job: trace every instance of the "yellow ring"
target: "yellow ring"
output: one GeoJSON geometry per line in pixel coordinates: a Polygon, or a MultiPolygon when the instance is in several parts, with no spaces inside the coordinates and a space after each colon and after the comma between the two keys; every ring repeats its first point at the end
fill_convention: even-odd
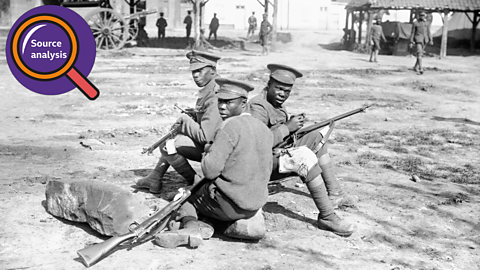
{"type": "Polygon", "coordinates": [[[70,26],[63,21],[58,18],[51,16],[45,15],[32,18],[25,22],[20,26],[16,32],[15,36],[13,37],[12,48],[13,56],[15,61],[21,70],[28,75],[34,78],[44,80],[48,80],[56,78],[66,73],[71,67],[74,63],[76,58],[77,52],[77,48],[78,44],[74,33],[70,26]],[[38,21],[51,21],[56,23],[60,25],[67,32],[70,37],[72,44],[72,51],[69,59],[67,63],[63,68],[56,72],[48,74],[42,74],[34,72],[24,65],[20,58],[18,54],[18,43],[21,34],[25,28],[38,21]]]}

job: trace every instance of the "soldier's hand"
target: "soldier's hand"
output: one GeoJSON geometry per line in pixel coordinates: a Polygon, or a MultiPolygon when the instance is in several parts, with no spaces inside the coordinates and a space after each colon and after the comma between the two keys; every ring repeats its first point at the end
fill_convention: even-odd
{"type": "Polygon", "coordinates": [[[430,45],[434,45],[434,43],[432,39],[429,43],[430,45]]]}
{"type": "Polygon", "coordinates": [[[285,124],[289,130],[290,134],[292,132],[294,132],[303,127],[305,121],[305,117],[302,113],[302,115],[296,115],[291,117],[285,124]]]}

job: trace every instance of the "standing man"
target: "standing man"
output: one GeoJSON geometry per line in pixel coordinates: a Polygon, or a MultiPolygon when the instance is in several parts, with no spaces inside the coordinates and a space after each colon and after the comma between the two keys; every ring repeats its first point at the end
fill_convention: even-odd
{"type": "Polygon", "coordinates": [[[190,116],[183,114],[174,124],[179,135],[163,144],[159,146],[160,151],[162,155],[153,171],[146,177],[139,179],[136,183],[136,187],[148,189],[152,193],[160,193],[162,188],[162,178],[170,165],[190,184],[200,178],[195,171],[190,165],[187,160],[188,159],[200,162],[204,151],[204,147],[212,142],[216,131],[222,120],[218,111],[217,100],[215,93],[218,89],[218,85],[214,82],[217,76],[216,65],[220,57],[212,54],[193,50],[186,55],[190,62],[190,68],[194,82],[197,86],[201,88],[198,93],[198,97],[195,108],[196,116],[194,121],[190,116]]]}
{"type": "Polygon", "coordinates": [[[369,62],[372,62],[372,58],[373,58],[373,62],[377,62],[377,57],[381,48],[380,43],[381,39],[385,42],[387,41],[384,35],[383,30],[381,24],[381,19],[377,18],[374,24],[371,29],[371,40],[372,46],[371,51],[370,58],[369,62]]]}
{"type": "Polygon", "coordinates": [[[426,45],[428,44],[433,45],[433,39],[432,39],[429,26],[426,20],[426,13],[422,11],[419,15],[419,18],[413,23],[412,30],[410,38],[410,47],[415,46],[416,50],[416,62],[413,69],[419,74],[423,74],[424,70],[423,71],[422,60],[426,45]]]}
{"type": "Polygon", "coordinates": [[[255,16],[254,17],[255,12],[252,12],[252,15],[248,18],[248,22],[249,26],[247,34],[247,38],[248,40],[251,32],[251,37],[255,36],[254,35],[254,33],[257,27],[257,20],[255,16]]]}
{"type": "Polygon", "coordinates": [[[186,26],[186,37],[187,45],[189,44],[189,40],[191,32],[191,29],[193,21],[191,16],[191,12],[190,10],[186,12],[188,13],[187,15],[184,19],[184,23],[186,26]]]}
{"type": "Polygon", "coordinates": [[[214,16],[211,21],[209,27],[210,31],[208,39],[209,41],[213,33],[215,40],[216,42],[217,40],[217,31],[219,27],[219,21],[217,17],[216,18],[217,14],[215,13],[214,12],[214,16]]]}
{"type": "Polygon", "coordinates": [[[335,174],[333,164],[327,149],[325,136],[329,133],[311,132],[294,142],[293,148],[276,148],[286,137],[299,129],[303,126],[305,119],[303,115],[289,116],[283,104],[288,98],[293,87],[295,79],[304,76],[300,72],[290,66],[275,64],[270,64],[266,66],[270,71],[270,78],[263,92],[249,101],[249,112],[266,125],[274,135],[273,149],[274,148],[272,180],[284,178],[294,172],[304,181],[319,211],[318,220],[318,227],[323,230],[331,231],[338,235],[348,237],[353,233],[355,227],[343,221],[335,214],[333,204],[337,204],[345,196],[335,174]]]}
{"type": "Polygon", "coordinates": [[[154,243],[163,247],[172,248],[185,244],[195,248],[202,243],[202,238],[208,239],[211,235],[202,235],[201,226],[198,220],[198,214],[221,221],[234,223],[229,227],[233,227],[236,222],[249,222],[249,228],[258,227],[251,230],[238,231],[226,235],[242,239],[262,239],[266,231],[261,211],[268,198],[268,182],[272,167],[271,156],[272,134],[265,125],[249,114],[244,112],[246,108],[248,92],[253,90],[253,87],[240,81],[218,78],[219,89],[216,95],[218,99],[218,109],[224,121],[218,129],[213,140],[201,163],[201,167],[207,182],[195,193],[190,198],[178,211],[183,228],[176,231],[168,231],[156,235],[154,243]],[[261,218],[260,222],[256,222],[259,215],[261,218]]]}
{"type": "Polygon", "coordinates": [[[168,25],[166,20],[164,18],[164,13],[162,12],[160,12],[160,18],[157,19],[156,25],[158,29],[158,39],[162,41],[165,37],[165,29],[168,25]]]}
{"type": "Polygon", "coordinates": [[[263,20],[261,23],[259,35],[260,43],[262,47],[262,55],[268,55],[268,36],[271,32],[273,29],[272,25],[269,23],[267,18],[268,14],[264,13],[266,14],[263,14],[263,20]]]}

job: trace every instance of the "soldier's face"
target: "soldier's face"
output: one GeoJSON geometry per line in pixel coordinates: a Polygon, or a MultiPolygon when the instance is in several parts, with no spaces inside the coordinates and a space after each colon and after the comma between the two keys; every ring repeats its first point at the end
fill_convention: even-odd
{"type": "Polygon", "coordinates": [[[288,98],[293,87],[293,85],[285,84],[272,79],[270,79],[270,80],[267,87],[267,101],[273,105],[273,106],[278,107],[282,105],[288,98]]]}
{"type": "Polygon", "coordinates": [[[195,83],[198,87],[203,87],[207,84],[212,80],[215,73],[215,71],[209,66],[207,66],[200,69],[194,70],[192,72],[192,77],[195,83]]]}
{"type": "Polygon", "coordinates": [[[218,107],[221,118],[224,120],[231,117],[240,115],[243,112],[246,105],[246,99],[241,97],[240,98],[232,99],[218,99],[218,107]]]}

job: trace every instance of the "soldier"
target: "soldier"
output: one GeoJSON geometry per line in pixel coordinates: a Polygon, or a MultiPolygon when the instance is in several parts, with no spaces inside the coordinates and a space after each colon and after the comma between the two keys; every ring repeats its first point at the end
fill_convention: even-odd
{"type": "Polygon", "coordinates": [[[371,31],[371,39],[372,45],[370,57],[369,62],[377,62],[377,57],[381,48],[380,46],[380,42],[382,39],[385,43],[387,41],[384,35],[382,26],[381,25],[381,20],[377,18],[375,24],[372,26],[371,31]]]}
{"type": "Polygon", "coordinates": [[[248,22],[249,26],[247,34],[247,39],[249,39],[250,33],[252,38],[254,35],[254,33],[257,27],[257,20],[255,16],[255,12],[252,12],[252,15],[248,18],[248,22]]]}
{"type": "Polygon", "coordinates": [[[271,32],[273,29],[272,25],[269,23],[267,18],[268,14],[264,13],[266,14],[263,14],[263,20],[261,23],[259,35],[260,43],[262,47],[262,55],[268,55],[268,36],[271,32]]]}
{"type": "Polygon", "coordinates": [[[191,32],[192,23],[193,23],[191,15],[191,11],[190,10],[186,12],[188,13],[187,15],[184,19],[184,23],[186,26],[186,38],[187,44],[189,44],[189,40],[191,32]]]}
{"type": "MultiPolygon", "coordinates": [[[[340,236],[350,236],[354,230],[353,226],[343,221],[335,214],[333,205],[337,205],[345,195],[335,175],[333,164],[324,141],[324,136],[319,132],[311,132],[294,142],[294,147],[289,149],[274,149],[272,180],[283,178],[289,175],[285,173],[294,172],[303,179],[320,213],[318,217],[318,225],[320,229],[331,231],[340,236]]],[[[270,128],[274,137],[274,148],[289,135],[302,127],[305,120],[303,116],[293,116],[289,117],[283,104],[289,96],[296,78],[303,77],[302,73],[288,66],[275,64],[270,64],[266,66],[271,72],[270,79],[262,94],[251,99],[248,104],[249,112],[270,128]]]]}
{"type": "Polygon", "coordinates": [[[208,39],[209,41],[211,37],[213,34],[216,42],[217,39],[217,31],[219,27],[219,21],[217,17],[216,18],[217,14],[215,13],[214,12],[214,16],[211,21],[209,27],[210,31],[208,39]]]}
{"type": "Polygon", "coordinates": [[[164,16],[164,13],[162,12],[160,12],[160,18],[157,19],[156,25],[158,29],[158,37],[159,41],[161,39],[163,40],[165,37],[165,29],[168,25],[167,22],[163,16],[164,16]]]}
{"type": "Polygon", "coordinates": [[[190,68],[194,82],[198,87],[202,87],[198,93],[198,97],[195,108],[196,114],[196,121],[184,113],[176,122],[175,125],[179,134],[173,139],[168,141],[159,147],[162,155],[153,171],[147,177],[140,179],[136,182],[136,187],[149,189],[150,193],[160,193],[162,188],[162,178],[170,165],[190,184],[200,178],[189,164],[187,160],[201,161],[205,145],[213,141],[214,134],[217,128],[222,121],[217,106],[217,99],[215,96],[218,86],[214,80],[217,76],[216,65],[220,57],[212,54],[193,50],[186,55],[190,62],[190,68]]]}
{"type": "Polygon", "coordinates": [[[202,239],[207,239],[212,236],[213,230],[208,234],[204,233],[205,223],[199,222],[197,212],[202,215],[213,219],[232,223],[226,230],[228,236],[243,239],[261,239],[266,232],[261,210],[268,198],[268,182],[272,167],[271,156],[272,134],[266,126],[249,114],[244,112],[246,108],[248,92],[255,89],[248,84],[233,80],[218,78],[219,91],[215,94],[218,98],[218,109],[224,122],[219,126],[212,143],[201,162],[201,167],[205,177],[208,181],[178,210],[183,228],[158,234],[153,242],[160,246],[170,248],[186,244],[192,247],[196,247],[202,243],[202,239]],[[250,231],[231,230],[236,224],[250,222],[250,231]]]}
{"type": "Polygon", "coordinates": [[[428,44],[433,45],[433,40],[431,37],[430,29],[428,24],[426,20],[426,13],[422,11],[419,15],[419,17],[416,22],[413,23],[412,30],[410,38],[410,45],[412,48],[415,44],[416,50],[416,62],[413,69],[419,74],[423,74],[424,71],[422,65],[422,59],[426,45],[428,44]]]}

